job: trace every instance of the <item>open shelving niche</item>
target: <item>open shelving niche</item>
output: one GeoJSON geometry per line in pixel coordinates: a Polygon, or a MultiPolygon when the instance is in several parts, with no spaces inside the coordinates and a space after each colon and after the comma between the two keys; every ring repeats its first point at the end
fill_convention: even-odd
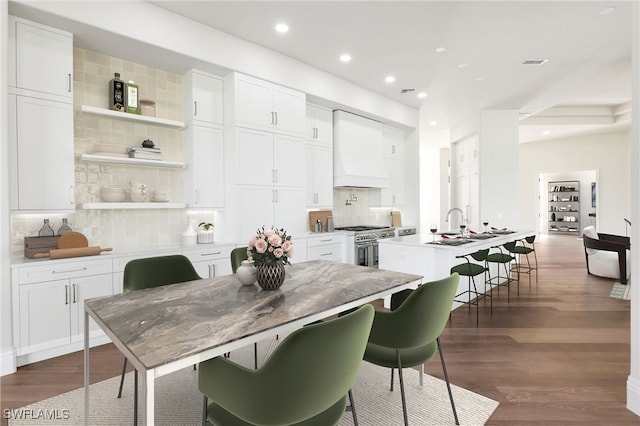
{"type": "Polygon", "coordinates": [[[566,180],[568,181],[552,181],[548,182],[548,232],[575,233],[580,232],[580,181],[566,180]],[[567,221],[566,218],[574,218],[567,221]]]}
{"type": "MultiPolygon", "coordinates": [[[[84,113],[94,114],[116,119],[169,127],[179,129],[186,127],[184,122],[121,112],[86,105],[82,105],[80,110],[84,113]]],[[[185,164],[181,162],[158,160],[152,160],[122,157],[115,157],[91,154],[82,154],[80,158],[84,161],[117,164],[124,164],[142,166],[170,168],[185,168],[185,164]]],[[[164,202],[94,202],[94,203],[82,203],[82,209],[156,209],[160,208],[167,209],[178,209],[185,208],[186,203],[164,202]]]]}

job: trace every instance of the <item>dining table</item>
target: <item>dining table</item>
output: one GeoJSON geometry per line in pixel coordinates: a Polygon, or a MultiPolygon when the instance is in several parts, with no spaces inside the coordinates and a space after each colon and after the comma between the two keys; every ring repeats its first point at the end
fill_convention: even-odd
{"type": "Polygon", "coordinates": [[[314,260],[286,266],[286,279],[278,290],[263,290],[256,284],[243,286],[234,275],[208,278],[90,299],[84,302],[84,372],[85,424],[90,425],[90,370],[89,323],[92,318],[134,367],[140,376],[141,388],[140,412],[145,425],[154,425],[154,382],[157,378],[271,337],[286,334],[307,324],[321,320],[408,288],[415,288],[422,283],[423,276],[324,260],[314,260]]]}

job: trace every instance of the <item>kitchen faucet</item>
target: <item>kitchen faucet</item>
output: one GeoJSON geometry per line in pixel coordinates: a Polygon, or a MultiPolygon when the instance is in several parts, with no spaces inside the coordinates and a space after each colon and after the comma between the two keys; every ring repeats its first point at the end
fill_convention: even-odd
{"type": "Polygon", "coordinates": [[[449,222],[450,217],[452,213],[456,211],[460,213],[461,217],[461,222],[465,221],[464,220],[464,212],[459,208],[451,208],[447,213],[445,222],[449,222]]]}

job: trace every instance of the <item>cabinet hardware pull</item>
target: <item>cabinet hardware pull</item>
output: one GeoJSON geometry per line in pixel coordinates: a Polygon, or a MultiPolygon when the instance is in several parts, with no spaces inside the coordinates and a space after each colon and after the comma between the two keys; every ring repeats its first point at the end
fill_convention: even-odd
{"type": "Polygon", "coordinates": [[[68,73],[68,92],[71,93],[72,89],[72,80],[71,73],[68,73]]]}
{"type": "Polygon", "coordinates": [[[329,253],[324,253],[320,255],[322,256],[328,256],[334,254],[331,252],[327,252],[329,253]]]}
{"type": "Polygon", "coordinates": [[[395,145],[392,145],[392,151],[391,149],[392,152],[390,153],[395,154],[395,145]]]}
{"type": "Polygon", "coordinates": [[[212,272],[211,277],[216,277],[216,265],[214,264],[211,265],[212,272]]]}
{"type": "Polygon", "coordinates": [[[212,253],[201,253],[201,256],[203,256],[218,255],[222,253],[220,252],[214,252],[212,253]]]}
{"type": "Polygon", "coordinates": [[[278,125],[278,114],[279,113],[275,112],[275,123],[273,124],[278,125]]]}
{"type": "Polygon", "coordinates": [[[275,182],[276,184],[279,180],[279,170],[277,169],[274,170],[275,176],[274,184],[275,182]]]}
{"type": "Polygon", "coordinates": [[[198,115],[197,102],[198,101],[194,101],[194,116],[197,116],[198,115]]]}
{"type": "Polygon", "coordinates": [[[199,193],[198,189],[194,189],[194,204],[199,204],[199,193]]]}
{"type": "Polygon", "coordinates": [[[76,269],[61,270],[59,271],[54,270],[53,269],[52,274],[67,273],[74,272],[78,272],[87,270],[86,266],[82,268],[76,269]]]}
{"type": "Polygon", "coordinates": [[[276,179],[276,170],[274,169],[272,169],[272,183],[276,183],[277,182],[276,179]]]}
{"type": "Polygon", "coordinates": [[[76,289],[77,285],[76,284],[72,284],[73,296],[73,298],[72,303],[76,304],[76,289]]]}
{"type": "Polygon", "coordinates": [[[70,192],[69,190],[70,196],[70,205],[74,205],[74,186],[70,186],[70,192]]]}
{"type": "Polygon", "coordinates": [[[69,303],[69,292],[68,285],[65,285],[65,305],[68,305],[69,303]]]}
{"type": "Polygon", "coordinates": [[[271,115],[271,123],[269,124],[274,125],[275,123],[274,116],[275,118],[275,114],[272,110],[271,115]]]}
{"type": "Polygon", "coordinates": [[[315,138],[318,139],[319,137],[319,132],[318,128],[315,128],[315,138]]]}
{"type": "Polygon", "coordinates": [[[274,195],[274,203],[277,203],[278,201],[278,190],[275,190],[273,191],[274,195]]]}
{"type": "Polygon", "coordinates": [[[332,238],[327,239],[319,240],[322,242],[331,242],[332,240],[332,238]]]}

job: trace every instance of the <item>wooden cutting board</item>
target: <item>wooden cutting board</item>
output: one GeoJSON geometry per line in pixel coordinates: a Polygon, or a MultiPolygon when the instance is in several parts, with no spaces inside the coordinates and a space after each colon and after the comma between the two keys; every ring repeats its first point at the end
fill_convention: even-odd
{"type": "Polygon", "coordinates": [[[323,225],[323,231],[326,232],[328,228],[328,223],[327,218],[333,216],[332,211],[330,210],[321,210],[319,211],[310,211],[308,215],[309,219],[309,228],[311,232],[315,232],[315,225],[317,220],[319,219],[323,225]]]}
{"type": "Polygon", "coordinates": [[[88,241],[87,237],[83,234],[79,232],[74,232],[73,231],[62,234],[58,240],[57,245],[57,249],[64,249],[79,248],[88,247],[88,241]]]}

